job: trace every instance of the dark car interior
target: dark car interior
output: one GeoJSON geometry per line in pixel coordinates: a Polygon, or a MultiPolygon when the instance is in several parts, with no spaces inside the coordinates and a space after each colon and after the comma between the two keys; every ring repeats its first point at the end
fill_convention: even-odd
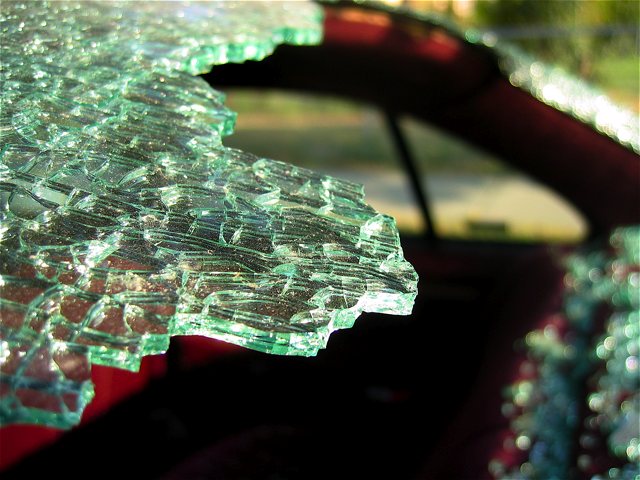
{"type": "MultiPolygon", "coordinates": [[[[514,342],[562,308],[563,278],[562,256],[581,245],[463,240],[441,236],[433,222],[429,194],[419,182],[413,153],[398,120],[407,115],[468,141],[536,179],[568,200],[588,221],[589,236],[584,244],[597,243],[616,226],[638,223],[640,216],[637,186],[640,164],[635,153],[572,117],[553,108],[509,83],[491,50],[455,36],[445,28],[368,7],[326,6],[325,39],[321,45],[306,47],[282,46],[263,61],[218,66],[203,77],[218,90],[250,88],[329,94],[372,105],[381,112],[427,229],[423,234],[402,236],[405,255],[420,275],[419,294],[411,317],[364,314],[351,329],[334,333],[326,349],[313,359],[271,356],[200,338],[174,338],[165,358],[148,360],[140,374],[106,374],[102,367],[94,371],[100,414],[18,461],[2,474],[6,478],[34,478],[44,474],[64,478],[80,477],[270,479],[355,478],[488,478],[487,463],[509,422],[500,414],[503,387],[518,375],[514,342]],[[107,389],[124,389],[126,381],[137,385],[121,400],[107,389]]],[[[17,427],[36,435],[40,427],[17,427]]]]}

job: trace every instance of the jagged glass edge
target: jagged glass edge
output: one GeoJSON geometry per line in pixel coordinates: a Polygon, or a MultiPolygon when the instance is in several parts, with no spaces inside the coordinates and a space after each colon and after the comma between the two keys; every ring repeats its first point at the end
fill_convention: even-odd
{"type": "MultiPolygon", "coordinates": [[[[273,53],[276,47],[281,44],[298,45],[313,45],[321,42],[323,35],[321,30],[297,29],[290,27],[284,27],[273,30],[271,38],[265,39],[259,43],[249,42],[233,43],[211,47],[204,47],[205,52],[198,55],[192,55],[177,67],[193,75],[200,75],[210,72],[213,66],[226,63],[240,63],[251,60],[256,61],[261,60],[273,53]]],[[[319,20],[322,21],[322,15],[319,15],[319,20]]]]}
{"type": "MultiPolygon", "coordinates": [[[[301,46],[318,44],[322,41],[323,35],[322,29],[298,29],[286,26],[272,31],[271,37],[264,39],[259,43],[250,42],[234,43],[212,47],[205,47],[206,52],[199,55],[192,55],[177,68],[193,75],[202,75],[210,72],[214,66],[226,63],[242,63],[246,61],[259,61],[272,54],[278,45],[284,44],[301,46]]],[[[237,113],[224,106],[227,118],[219,124],[219,133],[221,137],[228,136],[234,132],[237,117],[237,113]]],[[[317,20],[321,26],[323,19],[323,12],[319,11],[317,20]]],[[[224,93],[221,99],[224,103],[225,98],[224,93]]]]}
{"type": "MultiPolygon", "coordinates": [[[[174,315],[175,325],[169,336],[181,335],[185,336],[198,335],[216,339],[266,353],[281,355],[313,356],[327,346],[330,335],[338,330],[351,328],[360,315],[365,312],[390,313],[397,315],[410,315],[418,290],[406,293],[384,294],[380,292],[367,292],[361,296],[357,304],[349,308],[332,310],[331,320],[327,326],[317,327],[312,331],[302,332],[268,332],[228,320],[218,318],[212,319],[208,327],[205,321],[199,320],[205,325],[195,328],[186,320],[182,322],[182,316],[179,312],[174,315]]],[[[395,220],[391,217],[384,216],[395,228],[395,220]]],[[[404,258],[402,248],[398,246],[399,258],[404,258]]],[[[415,277],[417,282],[417,273],[415,277]]]]}
{"type": "MultiPolygon", "coordinates": [[[[204,328],[195,329],[178,326],[175,320],[181,314],[175,313],[166,334],[148,334],[142,342],[143,347],[139,352],[111,351],[106,347],[95,345],[87,345],[90,364],[120,368],[135,372],[139,370],[141,361],[144,356],[165,353],[169,347],[169,341],[172,336],[200,335],[220,340],[267,353],[311,356],[316,355],[319,349],[326,347],[330,333],[345,326],[318,330],[295,336],[295,341],[289,346],[291,334],[268,333],[247,327],[233,329],[229,332],[216,333],[204,328]],[[243,333],[251,333],[251,340],[243,337],[243,333]],[[101,352],[99,356],[90,353],[101,352]]],[[[210,72],[216,65],[227,63],[239,63],[252,60],[260,60],[273,53],[276,47],[281,44],[298,45],[312,45],[320,43],[323,37],[322,23],[324,16],[321,8],[316,8],[315,28],[284,26],[272,29],[269,37],[253,38],[245,42],[232,42],[215,45],[201,45],[197,49],[205,52],[197,54],[192,48],[187,51],[191,54],[180,62],[174,59],[167,59],[172,69],[183,71],[192,75],[198,75],[210,72]]],[[[220,113],[226,117],[214,127],[222,138],[232,134],[238,114],[223,104],[220,113]]],[[[356,317],[366,309],[358,308],[356,317]]],[[[228,149],[221,143],[221,148],[228,149]]],[[[347,311],[355,311],[353,307],[347,311]]],[[[399,249],[400,256],[403,250],[399,249]]],[[[224,101],[225,95],[220,99],[224,101]]]]}
{"type": "MultiPolygon", "coordinates": [[[[619,105],[597,88],[560,67],[545,64],[515,45],[499,39],[491,32],[482,32],[476,29],[463,29],[450,19],[436,12],[420,12],[406,6],[395,6],[383,3],[377,0],[351,0],[357,5],[386,13],[404,15],[441,29],[465,43],[485,48],[495,56],[501,73],[512,85],[530,94],[545,104],[574,118],[636,153],[640,153],[640,116],[632,111],[619,105]]],[[[319,0],[321,4],[340,4],[341,0],[319,0]]]]}
{"type": "MultiPolygon", "coordinates": [[[[0,396],[0,419],[5,421],[0,422],[0,428],[7,425],[20,424],[41,426],[64,429],[69,428],[80,423],[83,414],[86,407],[93,399],[95,395],[94,385],[89,378],[82,381],[65,381],[69,383],[75,383],[78,387],[74,390],[77,395],[74,399],[76,403],[75,410],[67,408],[64,401],[59,402],[62,411],[58,412],[32,406],[26,406],[12,400],[11,396],[0,396]]],[[[52,382],[43,390],[48,395],[62,395],[69,392],[64,390],[63,386],[56,382],[52,382]]],[[[31,387],[18,377],[12,375],[12,380],[9,384],[11,389],[27,389],[31,387]]],[[[50,351],[56,349],[66,350],[68,346],[67,342],[44,339],[44,343],[51,343],[50,351]]],[[[90,367],[91,364],[91,353],[84,345],[74,345],[74,349],[85,356],[90,367]]],[[[8,341],[0,339],[0,358],[4,358],[9,346],[8,341]]],[[[13,341],[20,341],[19,337],[13,341]]]]}
{"type": "MultiPolygon", "coordinates": [[[[166,334],[149,334],[147,345],[136,353],[129,356],[127,352],[116,352],[111,356],[103,354],[107,347],[76,345],[85,350],[85,357],[90,364],[105,365],[137,371],[143,355],[165,353],[171,336],[200,334],[266,352],[282,354],[315,355],[320,348],[324,348],[332,331],[352,326],[359,314],[365,311],[390,311],[397,314],[409,314],[417,292],[414,288],[411,292],[402,295],[402,301],[397,303],[394,298],[386,299],[386,303],[380,303],[379,299],[365,301],[367,297],[366,292],[356,306],[340,310],[334,310],[330,324],[315,331],[299,334],[286,334],[268,333],[264,339],[265,332],[257,330],[253,336],[247,338],[250,328],[246,326],[241,333],[237,330],[231,334],[222,334],[185,328],[182,332],[176,325],[179,314],[174,314],[166,334]],[[91,355],[99,351],[101,355],[91,355]]],[[[191,56],[175,69],[195,74],[206,72],[216,64],[231,61],[259,60],[272,52],[278,44],[285,43],[297,45],[318,43],[322,37],[321,23],[323,14],[318,8],[317,28],[299,28],[285,27],[271,31],[271,36],[258,42],[231,43],[208,48],[203,46],[205,53],[191,56]]],[[[94,395],[93,384],[88,380],[83,380],[75,390],[77,403],[75,412],[65,409],[59,413],[17,404],[10,415],[3,415],[7,423],[28,423],[63,428],[67,428],[79,422],[83,411],[94,395]]],[[[225,117],[216,127],[222,137],[232,133],[236,114],[223,105],[220,112],[225,117]]],[[[407,264],[399,244],[395,220],[382,214],[393,227],[397,243],[395,250],[396,258],[407,264]]],[[[46,392],[62,394],[55,382],[46,392]]],[[[417,276],[413,271],[413,280],[417,283],[417,276]]],[[[8,406],[5,402],[0,408],[4,410],[8,406]]]]}

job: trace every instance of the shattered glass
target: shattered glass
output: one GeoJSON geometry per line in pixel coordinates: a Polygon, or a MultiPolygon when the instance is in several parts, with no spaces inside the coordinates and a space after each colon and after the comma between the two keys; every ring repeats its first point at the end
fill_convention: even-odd
{"type": "Polygon", "coordinates": [[[365,205],[361,186],[222,146],[222,137],[232,132],[236,115],[223,106],[224,97],[196,75],[216,64],[263,58],[279,43],[308,44],[321,39],[321,13],[316,5],[298,2],[49,2],[4,2],[0,16],[1,27],[0,274],[0,424],[31,423],[66,428],[76,424],[94,392],[90,380],[91,363],[137,370],[142,356],[166,351],[171,335],[203,335],[275,354],[312,355],[325,346],[332,330],[350,327],[362,311],[409,314],[416,294],[417,274],[403,256],[394,220],[365,205]]]}

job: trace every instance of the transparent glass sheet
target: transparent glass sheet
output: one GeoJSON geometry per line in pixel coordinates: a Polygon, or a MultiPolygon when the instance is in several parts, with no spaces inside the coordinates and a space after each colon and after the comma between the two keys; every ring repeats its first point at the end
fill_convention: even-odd
{"type": "Polygon", "coordinates": [[[171,335],[201,334],[273,354],[313,355],[325,345],[332,330],[351,326],[361,311],[409,314],[416,294],[417,275],[403,257],[394,220],[365,205],[361,186],[222,146],[221,138],[232,130],[236,115],[223,106],[224,97],[196,75],[219,63],[263,58],[279,43],[308,44],[321,39],[321,13],[316,5],[299,2],[94,2],[3,2],[1,15],[1,85],[0,218],[0,423],[36,423],[65,428],[77,423],[92,394],[90,363],[137,370],[142,356],[166,351],[171,335]]]}

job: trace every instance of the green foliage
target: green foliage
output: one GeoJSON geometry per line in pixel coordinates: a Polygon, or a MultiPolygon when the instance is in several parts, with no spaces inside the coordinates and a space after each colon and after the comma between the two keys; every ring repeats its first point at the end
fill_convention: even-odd
{"type": "Polygon", "coordinates": [[[638,29],[640,14],[640,2],[633,0],[611,1],[605,0],[493,0],[478,2],[476,10],[476,20],[479,25],[498,30],[505,28],[521,27],[530,34],[514,40],[524,48],[548,62],[560,64],[588,79],[593,78],[595,70],[594,65],[603,57],[611,55],[622,56],[629,55],[638,56],[638,29]],[[613,27],[609,33],[598,29],[602,27],[613,27]],[[635,26],[635,36],[632,31],[635,26]]]}

